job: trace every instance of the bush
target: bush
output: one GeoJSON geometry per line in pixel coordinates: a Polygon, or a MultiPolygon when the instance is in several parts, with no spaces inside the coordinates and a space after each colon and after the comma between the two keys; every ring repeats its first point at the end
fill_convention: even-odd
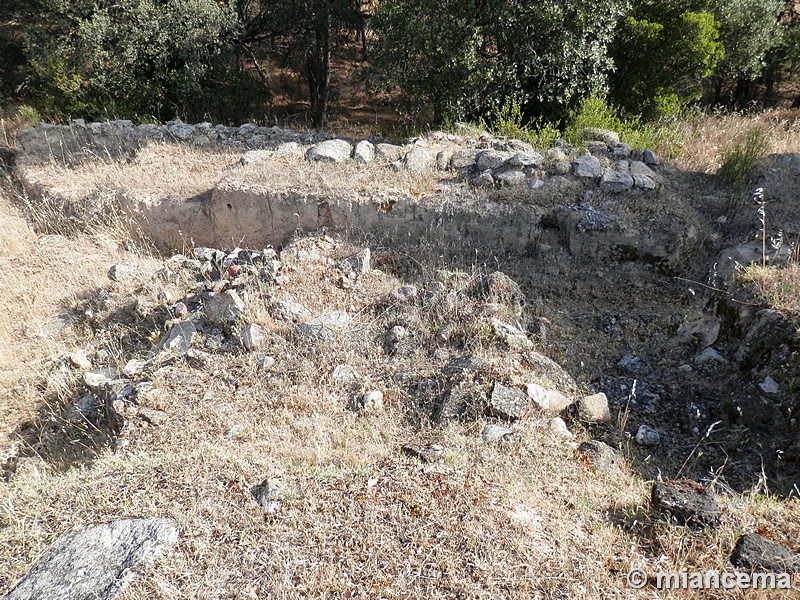
{"type": "Polygon", "coordinates": [[[41,116],[35,108],[25,105],[23,105],[18,108],[17,114],[20,119],[30,127],[37,127],[42,121],[41,116]]]}
{"type": "Polygon", "coordinates": [[[668,121],[649,123],[643,123],[640,117],[634,116],[622,119],[614,108],[607,103],[602,97],[592,96],[583,101],[571,114],[563,137],[572,144],[579,147],[583,145],[581,134],[585,128],[597,128],[613,130],[620,134],[620,140],[633,148],[657,150],[666,157],[674,157],[680,153],[680,135],[676,126],[668,121]]]}
{"type": "Polygon", "coordinates": [[[733,185],[739,190],[743,190],[750,182],[755,168],[759,160],[764,157],[766,150],[763,131],[756,126],[748,132],[744,140],[738,143],[731,149],[723,153],[721,166],[718,173],[721,177],[733,185]]]}
{"type": "Polygon", "coordinates": [[[136,0],[122,4],[102,1],[87,6],[80,2],[68,4],[45,0],[45,8],[37,23],[29,24],[30,50],[30,68],[25,91],[33,104],[44,116],[58,120],[75,117],[98,118],[116,117],[167,120],[177,116],[190,120],[198,120],[217,110],[227,111],[231,107],[244,108],[252,114],[268,97],[268,91],[242,71],[236,49],[240,26],[237,15],[230,6],[211,0],[177,0],[167,3],[156,0],[136,0]]]}

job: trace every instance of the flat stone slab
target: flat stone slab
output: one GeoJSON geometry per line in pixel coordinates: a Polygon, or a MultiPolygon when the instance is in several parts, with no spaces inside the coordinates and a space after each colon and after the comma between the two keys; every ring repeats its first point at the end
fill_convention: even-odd
{"type": "Polygon", "coordinates": [[[576,451],[577,456],[587,464],[593,471],[608,472],[621,468],[624,462],[618,452],[608,445],[601,441],[597,440],[589,440],[581,444],[576,451]]]}
{"type": "Polygon", "coordinates": [[[577,158],[576,160],[572,162],[572,168],[575,176],[586,178],[596,178],[602,176],[603,170],[600,161],[594,156],[586,155],[577,158]]]}
{"type": "Polygon", "coordinates": [[[312,340],[320,341],[331,339],[338,332],[342,331],[350,322],[350,317],[345,311],[329,311],[317,317],[298,326],[298,331],[304,336],[312,340]]]}
{"type": "Polygon", "coordinates": [[[90,599],[109,600],[116,597],[139,572],[178,540],[178,532],[175,520],[164,518],[147,519],[126,519],[78,528],[60,538],[6,597],[6,600],[85,600],[90,599]]]}
{"type": "Polygon", "coordinates": [[[714,526],[719,522],[720,516],[718,505],[714,496],[699,484],[690,480],[675,480],[659,483],[655,483],[652,490],[651,503],[653,507],[667,511],[681,523],[686,525],[703,527],[708,526],[714,526]]]}
{"type": "Polygon", "coordinates": [[[784,545],[755,533],[748,533],[739,538],[730,559],[732,564],[737,568],[751,571],[764,570],[787,573],[800,572],[800,554],[791,551],[784,545]]]}
{"type": "Polygon", "coordinates": [[[491,396],[488,408],[488,414],[507,420],[517,420],[522,418],[526,413],[529,407],[530,400],[526,394],[520,390],[505,386],[499,383],[495,383],[491,396]]]}
{"type": "Polygon", "coordinates": [[[343,162],[349,159],[353,150],[352,146],[346,140],[337,139],[322,141],[309,149],[306,153],[306,160],[313,162],[332,162],[336,163],[343,162]]]}

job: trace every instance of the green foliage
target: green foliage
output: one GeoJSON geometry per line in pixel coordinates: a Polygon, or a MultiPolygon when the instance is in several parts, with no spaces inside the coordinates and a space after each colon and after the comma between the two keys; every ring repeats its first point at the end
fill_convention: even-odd
{"type": "Polygon", "coordinates": [[[663,0],[648,1],[638,0],[631,14],[620,22],[612,49],[616,70],[611,77],[611,98],[627,113],[653,118],[675,113],[681,106],[702,96],[702,81],[711,75],[724,55],[724,49],[719,40],[719,25],[712,14],[706,10],[706,2],[699,0],[695,2],[663,0]]]}
{"type": "Polygon", "coordinates": [[[720,25],[721,40],[725,50],[725,55],[719,66],[718,73],[725,77],[741,77],[753,81],[760,76],[765,65],[765,58],[771,50],[782,43],[783,31],[779,20],[786,4],[783,0],[715,0],[713,9],[715,16],[720,25]]]}
{"type": "Polygon", "coordinates": [[[36,127],[42,122],[41,116],[35,108],[25,105],[23,105],[18,108],[17,113],[18,117],[29,126],[36,127]]]}
{"type": "Polygon", "coordinates": [[[602,97],[592,96],[583,101],[576,109],[572,111],[563,137],[572,144],[580,147],[583,142],[581,135],[582,131],[587,128],[597,128],[613,130],[620,134],[620,140],[633,148],[646,149],[656,149],[665,156],[673,157],[679,154],[681,150],[679,132],[674,125],[667,121],[644,123],[639,116],[634,115],[624,119],[620,117],[616,110],[605,101],[602,97]]]}
{"type": "Polygon", "coordinates": [[[526,122],[520,103],[508,99],[502,106],[494,110],[490,118],[490,125],[482,121],[482,129],[490,129],[494,134],[512,139],[517,139],[528,142],[535,147],[545,149],[551,147],[557,139],[561,138],[562,134],[556,124],[540,118],[532,122],[526,122]]]}
{"type": "Polygon", "coordinates": [[[490,118],[494,110],[504,107],[509,97],[518,101],[524,114],[558,119],[581,98],[604,89],[611,64],[607,51],[617,20],[627,9],[627,0],[607,0],[601,3],[587,3],[577,0],[568,0],[518,3],[489,0],[477,3],[466,0],[384,0],[379,4],[372,23],[377,39],[371,51],[373,84],[389,91],[399,90],[405,110],[416,114],[423,107],[432,110],[435,122],[478,117],[490,118]]]}
{"type": "Polygon", "coordinates": [[[370,24],[378,38],[370,51],[372,66],[368,75],[371,85],[392,92],[399,89],[401,108],[414,116],[425,109],[432,110],[435,123],[464,120],[478,101],[481,73],[488,73],[489,63],[478,51],[481,44],[481,33],[473,3],[468,0],[385,0],[379,4],[370,24]]]}
{"type": "Polygon", "coordinates": [[[258,29],[261,35],[271,37],[273,45],[282,47],[283,65],[303,74],[309,87],[309,95],[311,119],[315,127],[320,128],[325,124],[331,79],[331,52],[336,45],[348,43],[348,33],[357,30],[361,23],[360,4],[357,0],[272,0],[259,3],[261,12],[258,19],[258,29]]]}
{"type": "Polygon", "coordinates": [[[25,90],[32,102],[45,115],[59,119],[70,117],[126,117],[151,115],[163,121],[178,116],[197,120],[210,113],[232,117],[231,107],[236,106],[251,112],[268,94],[255,80],[243,75],[236,58],[235,41],[240,29],[236,14],[230,7],[212,0],[136,0],[120,4],[108,1],[63,3],[58,0],[42,0],[44,6],[38,22],[29,24],[30,48],[30,71],[25,90]]]}
{"type": "Polygon", "coordinates": [[[531,132],[530,128],[524,124],[524,119],[520,103],[512,100],[508,99],[503,105],[495,110],[492,115],[492,131],[497,135],[513,139],[525,140],[530,136],[531,132]]]}
{"type": "Polygon", "coordinates": [[[754,170],[760,159],[764,157],[766,150],[763,131],[757,127],[750,130],[743,141],[738,143],[731,149],[722,154],[722,164],[718,174],[738,189],[743,190],[750,182],[754,170]]]}

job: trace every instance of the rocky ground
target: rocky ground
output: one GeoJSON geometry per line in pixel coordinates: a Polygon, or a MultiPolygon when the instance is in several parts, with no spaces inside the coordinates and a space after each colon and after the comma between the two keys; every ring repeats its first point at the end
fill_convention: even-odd
{"type": "MultiPolygon", "coordinates": [[[[9,384],[4,482],[10,501],[3,509],[5,567],[0,583],[10,589],[52,538],[75,525],[126,517],[171,518],[176,532],[156,535],[177,544],[151,577],[133,582],[124,597],[630,597],[624,573],[640,564],[650,572],[688,568],[796,569],[798,456],[797,331],[791,316],[762,304],[735,276],[740,264],[761,258],[757,209],[712,177],[682,172],[652,156],[621,156],[613,139],[583,158],[562,147],[552,161],[528,148],[469,148],[472,162],[454,167],[452,152],[442,175],[471,202],[535,206],[535,237],[523,250],[502,248],[488,238],[469,256],[454,242],[450,253],[429,238],[395,239],[359,230],[300,233],[274,248],[189,248],[159,257],[99,244],[96,232],[80,243],[95,244],[91,263],[80,254],[64,259],[79,274],[107,256],[102,280],[72,282],[74,298],[37,322],[49,350],[27,374],[21,363],[13,372],[20,384],[9,384]]],[[[761,164],[759,184],[767,191],[770,223],[779,224],[787,245],[769,244],[770,261],[786,261],[798,232],[795,189],[800,178],[800,156],[780,154],[761,164]]],[[[66,237],[35,237],[14,221],[27,243],[12,250],[3,273],[28,273],[31,250],[75,246],[66,237]]],[[[440,139],[432,138],[371,169],[406,170],[424,153],[428,162],[419,175],[430,188],[440,139]]],[[[17,173],[41,189],[59,190],[78,167],[22,166],[17,173]]],[[[187,156],[170,152],[158,162],[159,171],[176,172],[187,156]]],[[[24,285],[10,305],[30,303],[24,285]]],[[[124,181],[125,163],[114,167],[115,184],[124,181]]],[[[14,343],[21,329],[11,327],[4,335],[14,343]]],[[[92,189],[70,198],[91,198],[92,189]]]]}

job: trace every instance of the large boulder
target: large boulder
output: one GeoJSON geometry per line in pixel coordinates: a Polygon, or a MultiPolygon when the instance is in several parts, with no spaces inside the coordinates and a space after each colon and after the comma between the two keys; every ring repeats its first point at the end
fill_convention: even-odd
{"type": "Polygon", "coordinates": [[[178,532],[175,520],[163,518],[147,519],[126,519],[81,527],[61,537],[7,596],[5,600],[85,600],[90,599],[109,600],[116,597],[131,580],[145,567],[177,541],[178,532]]]}

